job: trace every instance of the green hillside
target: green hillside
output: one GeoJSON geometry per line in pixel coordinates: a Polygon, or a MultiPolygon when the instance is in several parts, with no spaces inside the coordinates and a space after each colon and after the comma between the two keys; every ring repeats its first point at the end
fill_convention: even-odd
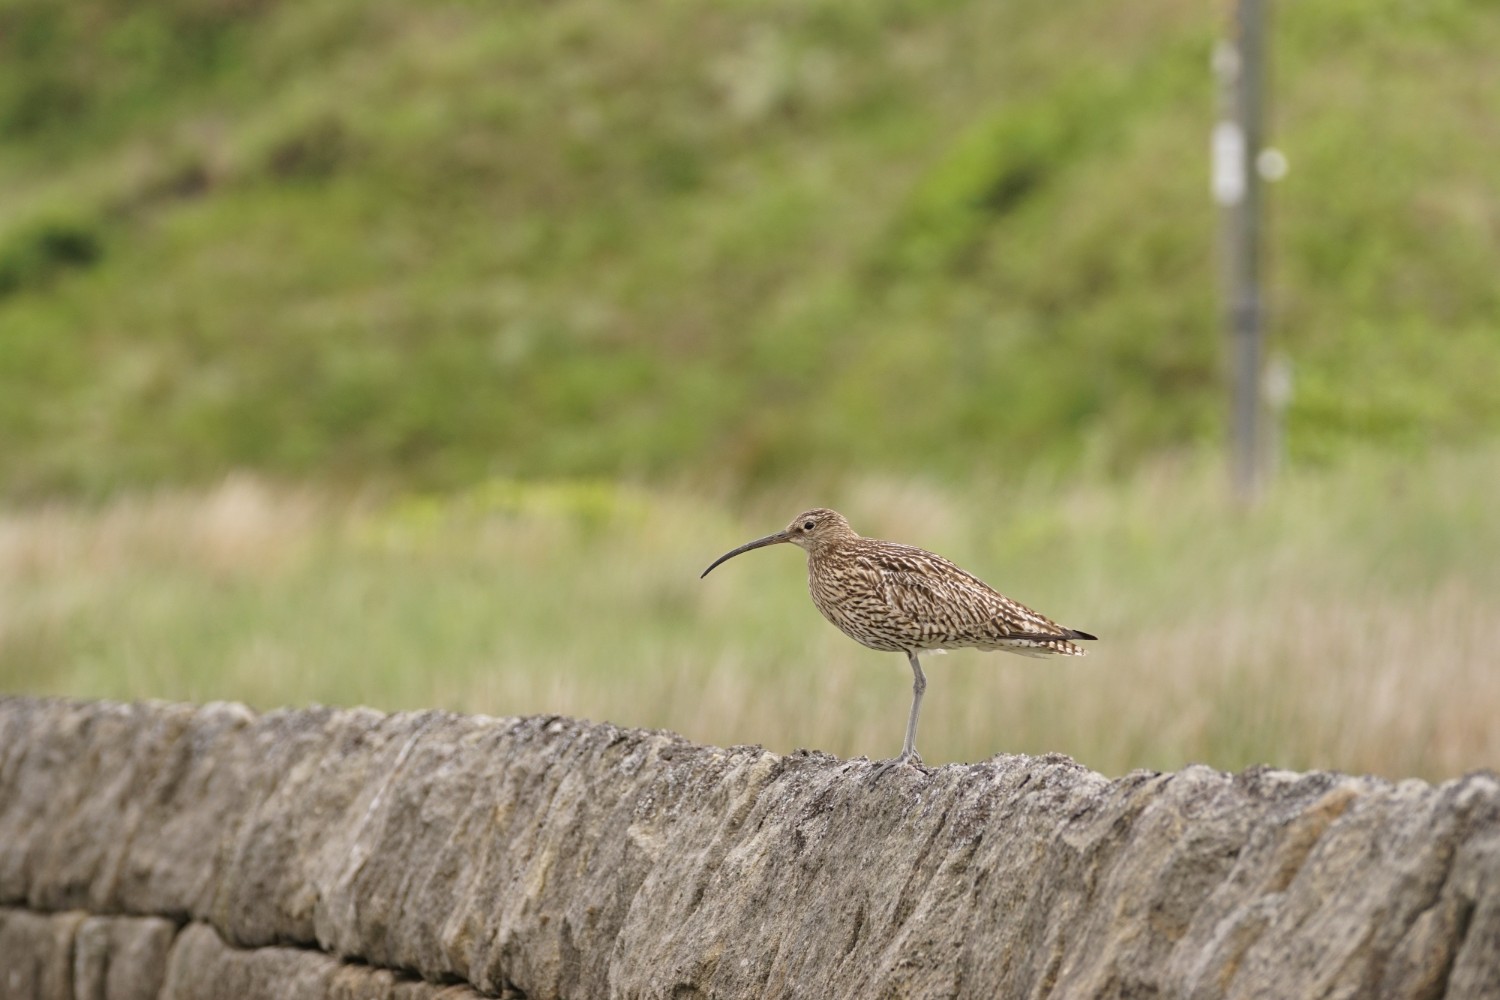
{"type": "MultiPolygon", "coordinates": [[[[139,5],[99,0],[0,0],[0,492],[13,498],[204,478],[244,466],[277,475],[455,485],[487,475],[621,474],[739,482],[871,467],[949,477],[1028,466],[1121,468],[1154,451],[1218,441],[1224,408],[1206,138],[1214,103],[1207,62],[1223,8],[1184,0],[1115,4],[920,2],[432,4],[178,0],[139,5]]],[[[1317,462],[1357,445],[1408,446],[1493,436],[1500,418],[1500,8],[1480,0],[1327,0],[1276,9],[1274,135],[1293,169],[1271,193],[1275,327],[1298,379],[1287,439],[1294,459],[1317,462]]]]}

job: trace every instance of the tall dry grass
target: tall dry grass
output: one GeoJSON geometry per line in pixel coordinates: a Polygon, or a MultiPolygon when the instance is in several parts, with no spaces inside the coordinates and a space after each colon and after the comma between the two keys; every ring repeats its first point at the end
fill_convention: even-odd
{"type": "Polygon", "coordinates": [[[898,750],[911,684],[903,657],[862,649],[823,622],[807,600],[801,554],[787,546],[750,554],[700,582],[698,572],[720,551],[779,526],[805,504],[835,502],[866,532],[924,545],[950,555],[1013,596],[1102,637],[1084,660],[1040,661],[967,651],[931,658],[919,745],[930,764],[1014,752],[1062,751],[1107,774],[1204,762],[1231,770],[1254,763],[1436,778],[1500,764],[1500,516],[1500,451],[1436,454],[1413,465],[1373,459],[1286,479],[1260,511],[1236,513],[1223,498],[1217,467],[1159,466],[1124,484],[1027,483],[950,489],[870,478],[829,496],[785,491],[736,506],[690,491],[647,491],[608,483],[490,484],[455,498],[351,501],[234,478],[215,490],[122,498],[99,509],[63,506],[0,515],[0,691],[120,698],[241,699],[261,707],[317,702],[507,714],[556,713],[676,730],[696,740],[886,756],[898,750]]]}

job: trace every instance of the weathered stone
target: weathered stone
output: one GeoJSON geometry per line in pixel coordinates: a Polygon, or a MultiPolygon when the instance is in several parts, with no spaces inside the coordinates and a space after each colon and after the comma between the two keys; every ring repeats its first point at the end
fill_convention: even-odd
{"type": "Polygon", "coordinates": [[[174,947],[161,996],[163,1000],[215,1000],[219,998],[254,998],[276,996],[289,1000],[323,1000],[329,993],[330,982],[339,966],[338,960],[319,951],[295,948],[269,946],[252,949],[239,949],[228,946],[211,927],[201,924],[191,924],[184,928],[174,947]]]}
{"type": "Polygon", "coordinates": [[[103,917],[91,916],[78,925],[73,950],[73,995],[76,1000],[157,1000],[165,974],[168,955],[177,932],[176,924],[168,920],[151,917],[103,917]]]}
{"type": "Polygon", "coordinates": [[[208,925],[194,922],[181,930],[171,921],[149,917],[97,917],[77,911],[45,914],[0,906],[0,1000],[280,1000],[284,998],[330,1000],[478,1000],[482,996],[466,985],[434,985],[405,974],[361,964],[346,964],[319,950],[270,946],[244,950],[228,944],[208,925]]]}
{"type": "Polygon", "coordinates": [[[38,1000],[73,1000],[72,946],[77,927],[87,918],[85,913],[44,914],[0,907],[0,998],[34,998],[38,1000]]]}
{"type": "Polygon", "coordinates": [[[226,943],[213,929],[203,924],[192,924],[183,929],[173,948],[161,1000],[480,1000],[480,995],[465,985],[433,985],[389,970],[342,963],[325,953],[304,948],[268,946],[242,950],[226,943]]]}
{"type": "MultiPolygon", "coordinates": [[[[1203,767],[1107,780],[1062,757],[998,757],[982,764],[874,775],[870,764],[805,752],[782,757],[754,748],[707,749],[670,736],[552,718],[503,719],[320,709],[255,715],[237,706],[112,705],[0,698],[0,905],[191,919],[173,945],[163,996],[424,996],[455,980],[494,995],[517,988],[530,998],[846,996],[1487,997],[1500,981],[1500,780],[1483,772],[1441,785],[1255,769],[1233,777],[1203,767]]],[[[26,943],[30,983],[52,982],[47,934],[0,918],[0,940],[26,943]]]]}

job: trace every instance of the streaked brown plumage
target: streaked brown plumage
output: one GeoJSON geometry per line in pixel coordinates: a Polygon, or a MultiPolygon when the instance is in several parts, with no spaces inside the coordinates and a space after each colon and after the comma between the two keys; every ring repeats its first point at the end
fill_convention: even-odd
{"type": "Polygon", "coordinates": [[[834,625],[855,640],[873,649],[906,653],[914,673],[914,697],[902,754],[891,763],[920,762],[913,745],[925,680],[917,655],[919,651],[972,647],[1031,656],[1085,655],[1086,650],[1075,642],[1097,637],[1060,625],[1000,593],[945,558],[918,547],[859,536],[840,513],[823,507],[799,513],[783,530],[737,547],[713,562],[702,576],[733,556],[767,545],[789,542],[807,551],[809,587],[815,607],[834,625]]]}

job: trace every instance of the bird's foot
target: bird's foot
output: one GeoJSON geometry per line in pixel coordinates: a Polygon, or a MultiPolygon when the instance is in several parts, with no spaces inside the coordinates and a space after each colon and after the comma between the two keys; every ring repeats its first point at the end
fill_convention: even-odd
{"type": "Polygon", "coordinates": [[[921,757],[913,751],[893,758],[876,763],[871,772],[872,779],[879,779],[887,774],[900,769],[910,768],[924,774],[928,772],[923,763],[921,757]]]}

